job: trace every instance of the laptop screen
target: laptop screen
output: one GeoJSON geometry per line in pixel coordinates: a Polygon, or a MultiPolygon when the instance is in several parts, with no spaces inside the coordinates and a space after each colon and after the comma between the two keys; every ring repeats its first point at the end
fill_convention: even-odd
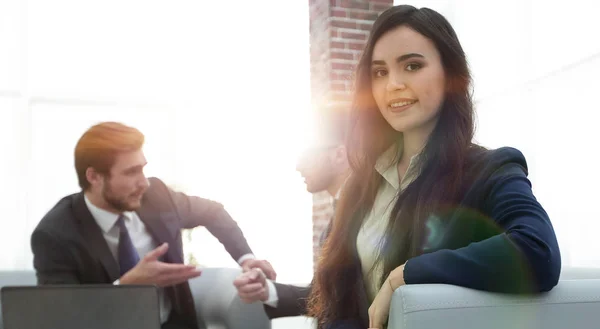
{"type": "Polygon", "coordinates": [[[63,285],[3,287],[1,291],[2,310],[4,329],[153,329],[161,329],[158,296],[158,289],[152,286],[116,285],[99,285],[63,285]]]}

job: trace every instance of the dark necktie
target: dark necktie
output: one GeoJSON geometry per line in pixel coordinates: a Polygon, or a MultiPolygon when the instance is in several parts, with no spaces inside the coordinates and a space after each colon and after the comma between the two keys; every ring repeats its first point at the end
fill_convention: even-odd
{"type": "Polygon", "coordinates": [[[125,216],[121,214],[117,221],[117,225],[120,231],[119,235],[118,250],[118,259],[120,271],[121,276],[127,272],[137,264],[139,260],[139,256],[133,244],[130,236],[124,222],[125,216]]]}

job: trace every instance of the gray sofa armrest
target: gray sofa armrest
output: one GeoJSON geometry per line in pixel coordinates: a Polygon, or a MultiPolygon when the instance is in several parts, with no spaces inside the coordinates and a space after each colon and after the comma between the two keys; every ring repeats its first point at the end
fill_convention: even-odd
{"type": "Polygon", "coordinates": [[[202,275],[189,281],[195,305],[197,317],[203,323],[199,323],[199,328],[214,329],[271,329],[271,323],[266,314],[262,303],[258,303],[247,304],[241,301],[237,294],[237,290],[232,283],[241,271],[239,268],[202,268],[202,275]]]}
{"type": "Polygon", "coordinates": [[[566,328],[571,329],[598,328],[600,316],[600,279],[588,279],[586,280],[562,280],[551,292],[533,296],[523,296],[484,292],[456,286],[435,284],[407,285],[395,290],[392,301],[388,329],[424,329],[436,328],[487,329],[553,329],[566,328]]]}
{"type": "Polygon", "coordinates": [[[600,268],[586,268],[569,267],[561,269],[560,280],[583,280],[596,279],[600,279],[600,268]]]}

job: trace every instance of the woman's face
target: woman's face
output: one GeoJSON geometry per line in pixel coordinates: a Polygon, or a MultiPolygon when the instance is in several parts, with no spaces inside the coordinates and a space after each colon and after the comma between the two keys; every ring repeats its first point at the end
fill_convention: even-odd
{"type": "Polygon", "coordinates": [[[406,26],[400,26],[385,33],[376,43],[374,47],[371,66],[372,93],[380,112],[387,122],[397,131],[405,133],[427,130],[431,132],[435,126],[442,103],[444,99],[446,82],[444,69],[442,65],[440,55],[433,42],[417,32],[406,26]]]}

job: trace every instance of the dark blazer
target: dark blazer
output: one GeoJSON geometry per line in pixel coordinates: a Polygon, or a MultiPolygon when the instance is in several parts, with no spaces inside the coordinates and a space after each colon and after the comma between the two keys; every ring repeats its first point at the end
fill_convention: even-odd
{"type": "MultiPolygon", "coordinates": [[[[556,237],[548,215],[533,195],[530,182],[527,177],[528,173],[526,161],[521,152],[513,148],[503,148],[492,150],[474,147],[469,156],[459,203],[436,215],[423,254],[408,260],[405,265],[404,278],[406,284],[417,284],[432,283],[449,284],[482,290],[509,293],[530,293],[549,291],[558,283],[561,266],[561,257],[556,237]]],[[[289,286],[278,285],[279,310],[266,307],[270,317],[298,315],[307,310],[305,300],[311,289],[300,290],[289,286]]],[[[351,320],[361,327],[368,327],[368,311],[369,303],[365,291],[360,262],[357,255],[352,278],[359,278],[352,282],[343,282],[343,285],[357,284],[360,296],[339,296],[344,300],[356,300],[360,314],[345,314],[343,321],[351,320]]]]}
{"type": "MultiPolygon", "coordinates": [[[[34,256],[34,264],[39,284],[110,284],[119,278],[118,264],[112,255],[99,227],[86,206],[83,192],[64,197],[45,215],[32,234],[31,243],[34,256]]],[[[223,244],[230,255],[236,260],[243,255],[252,252],[240,229],[221,204],[198,197],[193,197],[171,190],[158,178],[149,178],[150,185],[142,200],[142,204],[137,213],[157,243],[169,242],[169,248],[163,260],[169,263],[184,263],[181,229],[204,226],[223,244]]],[[[195,308],[188,282],[165,289],[170,298],[175,315],[190,326],[197,327],[197,322],[195,308]]]]}
{"type": "Polygon", "coordinates": [[[273,307],[266,305],[264,305],[265,312],[270,319],[282,317],[287,317],[298,316],[307,314],[307,299],[310,293],[311,286],[303,287],[274,282],[278,297],[277,307],[273,307]]]}

